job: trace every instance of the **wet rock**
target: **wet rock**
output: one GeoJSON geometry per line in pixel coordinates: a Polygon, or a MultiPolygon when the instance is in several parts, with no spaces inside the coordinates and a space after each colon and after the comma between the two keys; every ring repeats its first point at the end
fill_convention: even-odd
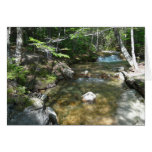
{"type": "Polygon", "coordinates": [[[49,107],[46,107],[44,110],[43,108],[35,109],[35,107],[34,106],[30,106],[26,108],[25,108],[23,112],[20,112],[18,113],[12,118],[7,120],[8,125],[52,125],[50,124],[54,125],[57,125],[57,116],[53,109],[49,107]]]}
{"type": "Polygon", "coordinates": [[[88,92],[82,96],[82,101],[86,103],[90,103],[90,104],[94,103],[96,99],[96,95],[92,92],[88,92]]]}

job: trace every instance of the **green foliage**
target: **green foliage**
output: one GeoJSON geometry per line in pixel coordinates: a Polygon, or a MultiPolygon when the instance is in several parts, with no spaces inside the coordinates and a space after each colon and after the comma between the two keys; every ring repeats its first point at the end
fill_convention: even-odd
{"type": "Polygon", "coordinates": [[[49,51],[50,51],[51,54],[56,57],[63,58],[61,57],[66,58],[70,58],[68,55],[60,53],[55,52],[55,48],[53,47],[47,46],[45,42],[42,42],[38,40],[31,37],[29,38],[31,42],[35,42],[32,44],[35,45],[37,48],[46,49],[49,51]]]}
{"type": "Polygon", "coordinates": [[[46,76],[47,80],[46,79],[47,83],[52,83],[56,81],[57,77],[54,75],[48,75],[46,76]]]}
{"type": "Polygon", "coordinates": [[[20,66],[15,63],[13,63],[14,58],[13,60],[9,59],[8,58],[7,67],[7,78],[10,80],[17,80],[19,83],[24,84],[26,83],[26,77],[29,72],[28,70],[25,70],[23,66],[20,66]]]}

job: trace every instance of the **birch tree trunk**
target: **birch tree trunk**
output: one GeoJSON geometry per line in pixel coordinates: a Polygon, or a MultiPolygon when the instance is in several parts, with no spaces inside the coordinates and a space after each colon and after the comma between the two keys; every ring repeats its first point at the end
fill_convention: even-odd
{"type": "Polygon", "coordinates": [[[66,27],[64,27],[64,37],[66,33],[66,27]]]}
{"type": "Polygon", "coordinates": [[[122,52],[124,56],[130,65],[133,66],[134,65],[133,62],[132,58],[128,52],[125,46],[124,45],[119,32],[117,28],[114,28],[115,35],[120,46],[122,52]]]}
{"type": "Polygon", "coordinates": [[[21,27],[17,27],[17,33],[16,46],[16,55],[15,53],[16,59],[16,63],[19,64],[20,64],[21,60],[21,49],[23,44],[23,40],[22,36],[23,36],[22,28],[21,27]]]}
{"type": "Polygon", "coordinates": [[[131,44],[132,52],[131,50],[133,62],[135,70],[137,70],[138,69],[138,65],[137,65],[135,53],[134,40],[134,34],[133,27],[131,27],[131,44]]]}
{"type": "MultiPolygon", "coordinates": [[[[60,37],[60,30],[61,30],[59,26],[58,31],[58,41],[60,37]]],[[[56,52],[58,52],[58,50],[59,40],[57,43],[56,52]]]]}
{"type": "Polygon", "coordinates": [[[96,47],[96,51],[100,50],[99,49],[98,45],[98,41],[99,37],[98,28],[97,29],[97,36],[96,47]]]}
{"type": "Polygon", "coordinates": [[[11,27],[8,27],[7,30],[7,57],[10,58],[10,37],[11,31],[11,27]]]}

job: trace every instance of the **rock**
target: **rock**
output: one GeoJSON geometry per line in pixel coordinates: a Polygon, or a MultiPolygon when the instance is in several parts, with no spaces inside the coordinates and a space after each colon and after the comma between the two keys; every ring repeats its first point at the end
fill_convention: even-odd
{"type": "Polygon", "coordinates": [[[7,123],[9,125],[52,125],[50,124],[54,125],[57,125],[57,116],[53,109],[49,107],[46,107],[46,109],[40,108],[42,109],[35,109],[35,107],[34,106],[30,106],[26,108],[25,108],[23,112],[20,112],[18,113],[11,119],[8,118],[7,123]]]}
{"type": "Polygon", "coordinates": [[[82,101],[88,103],[92,104],[92,102],[93,104],[96,98],[96,95],[92,92],[87,92],[86,94],[82,95],[82,101]]]}
{"type": "Polygon", "coordinates": [[[81,76],[88,78],[92,76],[91,75],[88,70],[84,70],[86,71],[81,72],[81,76]]]}
{"type": "Polygon", "coordinates": [[[120,72],[124,71],[124,67],[116,67],[112,69],[112,70],[116,72],[120,72]]]}
{"type": "Polygon", "coordinates": [[[74,72],[67,64],[63,62],[60,62],[56,64],[53,68],[53,74],[54,72],[56,76],[57,74],[57,77],[61,79],[66,78],[66,79],[69,78],[71,78],[69,79],[73,78],[74,72]]]}
{"type": "Polygon", "coordinates": [[[114,76],[115,77],[119,79],[124,81],[125,79],[124,75],[120,72],[119,73],[115,73],[114,76]]]}
{"type": "Polygon", "coordinates": [[[74,72],[74,71],[71,70],[71,68],[64,68],[66,69],[62,69],[64,70],[62,71],[64,76],[67,78],[71,78],[72,80],[74,72]]]}
{"type": "Polygon", "coordinates": [[[139,94],[138,95],[134,89],[130,89],[124,92],[120,95],[120,99],[117,102],[117,108],[115,117],[116,119],[116,124],[119,125],[144,125],[145,123],[145,105],[142,101],[143,99],[139,94]]]}
{"type": "Polygon", "coordinates": [[[144,99],[145,97],[145,88],[144,83],[139,80],[136,80],[132,78],[128,79],[126,79],[126,83],[129,87],[135,89],[144,99]]]}
{"type": "Polygon", "coordinates": [[[128,87],[132,89],[135,89],[144,99],[145,97],[145,84],[144,80],[140,79],[134,79],[134,77],[129,77],[129,75],[124,71],[121,73],[124,75],[125,79],[125,81],[128,87]]]}
{"type": "Polygon", "coordinates": [[[43,101],[41,99],[33,97],[34,98],[31,98],[33,105],[35,108],[39,108],[43,107],[43,101]]]}

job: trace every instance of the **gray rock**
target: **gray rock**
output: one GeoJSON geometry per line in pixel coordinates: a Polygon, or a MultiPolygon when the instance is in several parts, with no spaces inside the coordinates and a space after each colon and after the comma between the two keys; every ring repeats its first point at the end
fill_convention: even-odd
{"type": "Polygon", "coordinates": [[[54,125],[57,125],[57,116],[55,112],[54,112],[52,108],[48,107],[46,107],[46,109],[41,108],[37,109],[36,110],[34,106],[30,106],[26,108],[25,107],[24,111],[17,114],[11,119],[8,118],[7,123],[9,125],[52,125],[50,124],[54,125]]]}
{"type": "Polygon", "coordinates": [[[73,77],[74,71],[71,70],[71,68],[64,68],[63,71],[62,71],[65,77],[70,78],[72,79],[73,77]]]}
{"type": "Polygon", "coordinates": [[[90,104],[94,103],[95,99],[96,99],[96,95],[92,92],[87,92],[86,94],[82,95],[82,101],[88,103],[92,103],[90,104]]]}
{"type": "Polygon", "coordinates": [[[73,78],[74,72],[67,64],[63,62],[60,62],[56,64],[53,68],[53,73],[54,73],[59,77],[61,78],[59,79],[66,78],[71,78],[69,79],[73,78]]]}
{"type": "Polygon", "coordinates": [[[35,108],[41,108],[43,105],[43,101],[41,99],[37,98],[33,98],[35,97],[31,98],[33,105],[35,108]]]}

